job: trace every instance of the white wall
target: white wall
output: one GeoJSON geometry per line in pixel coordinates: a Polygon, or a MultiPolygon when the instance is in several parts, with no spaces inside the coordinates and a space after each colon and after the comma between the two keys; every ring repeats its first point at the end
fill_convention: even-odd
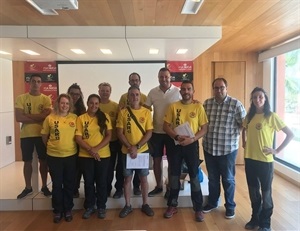
{"type": "Polygon", "coordinates": [[[12,61],[3,59],[0,58],[0,132],[0,168],[1,168],[15,161],[15,154],[14,133],[14,113],[13,90],[13,86],[12,65],[12,61]],[[6,137],[11,135],[11,144],[6,144],[6,137]]]}

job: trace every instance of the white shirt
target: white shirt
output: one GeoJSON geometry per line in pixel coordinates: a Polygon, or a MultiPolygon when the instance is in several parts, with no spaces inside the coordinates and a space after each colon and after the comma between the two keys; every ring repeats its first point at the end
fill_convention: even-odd
{"type": "Polygon", "coordinates": [[[168,107],[171,103],[176,102],[182,99],[180,92],[180,89],[175,86],[171,84],[170,88],[165,92],[162,91],[159,86],[152,89],[150,91],[147,97],[145,104],[146,105],[150,107],[153,105],[153,128],[154,126],[153,132],[156,133],[165,134],[164,130],[163,132],[163,127],[165,112],[168,107]]]}

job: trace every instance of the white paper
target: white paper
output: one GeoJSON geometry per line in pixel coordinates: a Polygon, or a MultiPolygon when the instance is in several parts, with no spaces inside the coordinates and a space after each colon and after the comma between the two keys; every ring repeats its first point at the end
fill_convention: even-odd
{"type": "Polygon", "coordinates": [[[129,154],[127,154],[126,165],[126,169],[148,169],[149,167],[149,153],[138,153],[136,158],[134,159],[131,158],[129,154]]]}
{"type": "MultiPolygon", "coordinates": [[[[184,123],[180,125],[175,128],[174,127],[174,131],[178,134],[177,135],[183,136],[187,136],[192,138],[196,136],[195,135],[192,130],[189,123],[187,122],[184,123]]],[[[177,145],[180,143],[178,141],[174,140],[176,146],[177,145]]]]}

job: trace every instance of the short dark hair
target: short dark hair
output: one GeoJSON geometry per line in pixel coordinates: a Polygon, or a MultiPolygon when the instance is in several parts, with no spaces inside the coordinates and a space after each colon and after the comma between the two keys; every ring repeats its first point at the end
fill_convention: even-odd
{"type": "Polygon", "coordinates": [[[141,80],[141,78],[139,74],[135,72],[134,72],[129,75],[129,79],[130,81],[130,77],[133,75],[137,75],[139,79],[140,82],[141,80]]]}
{"type": "Polygon", "coordinates": [[[158,73],[163,72],[168,71],[171,75],[171,72],[168,68],[164,67],[160,69],[159,71],[160,72],[158,73]]]}
{"type": "Polygon", "coordinates": [[[190,80],[184,80],[183,82],[182,80],[181,86],[184,84],[191,84],[194,90],[194,85],[192,81],[190,80]]]}
{"type": "Polygon", "coordinates": [[[33,77],[37,77],[41,78],[42,81],[42,76],[39,74],[35,73],[31,75],[29,79],[30,82],[33,77]]]}
{"type": "Polygon", "coordinates": [[[226,87],[228,86],[227,80],[225,78],[221,77],[214,79],[212,83],[212,87],[214,88],[214,84],[215,82],[220,80],[223,81],[226,87]]]}

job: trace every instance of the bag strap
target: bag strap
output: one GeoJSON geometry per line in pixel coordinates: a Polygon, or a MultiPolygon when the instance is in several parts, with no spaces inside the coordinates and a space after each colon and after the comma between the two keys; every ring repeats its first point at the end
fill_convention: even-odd
{"type": "Polygon", "coordinates": [[[138,128],[139,128],[143,135],[145,135],[145,131],[140,124],[140,122],[139,124],[135,115],[134,115],[130,107],[128,106],[126,107],[130,115],[130,116],[136,124],[138,128]]]}

